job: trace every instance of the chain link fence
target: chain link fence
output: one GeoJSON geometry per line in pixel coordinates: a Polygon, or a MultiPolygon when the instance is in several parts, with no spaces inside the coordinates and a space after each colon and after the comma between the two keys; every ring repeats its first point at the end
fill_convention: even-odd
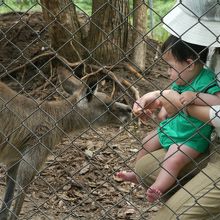
{"type": "MultiPolygon", "coordinates": [[[[131,117],[131,109],[135,100],[146,93],[157,90],[165,91],[172,86],[167,73],[168,64],[164,59],[160,51],[161,41],[153,39],[158,30],[162,33],[162,18],[167,14],[154,8],[158,1],[134,1],[133,5],[128,1],[41,1],[1,1],[0,30],[0,74],[1,78],[0,89],[0,143],[0,159],[2,163],[0,170],[0,187],[2,206],[0,219],[40,219],[154,219],[161,207],[166,207],[172,214],[172,219],[187,219],[184,214],[195,206],[204,212],[205,219],[220,219],[220,210],[212,214],[202,203],[208,192],[200,192],[200,195],[195,195],[184,184],[200,171],[208,179],[209,191],[219,194],[218,178],[210,177],[208,172],[202,170],[210,159],[214,163],[218,158],[217,142],[214,136],[210,140],[210,152],[206,152],[200,160],[192,160],[195,168],[185,169],[185,173],[178,178],[174,187],[166,192],[157,202],[149,203],[146,198],[145,189],[146,184],[125,182],[116,175],[120,170],[135,171],[136,156],[143,147],[143,138],[158,127],[160,122],[156,117],[149,118],[144,126],[136,116],[131,117]],[[176,205],[166,200],[181,186],[184,191],[176,205]],[[187,194],[189,198],[193,198],[184,210],[178,210],[182,196],[187,194]],[[29,4],[25,11],[21,6],[29,4]],[[19,12],[19,7],[24,12],[19,12]]],[[[145,179],[152,179],[158,172],[162,165],[162,159],[149,152],[151,164],[145,179]]],[[[211,59],[215,56],[210,52],[207,65],[214,68],[218,59],[211,59]]]]}

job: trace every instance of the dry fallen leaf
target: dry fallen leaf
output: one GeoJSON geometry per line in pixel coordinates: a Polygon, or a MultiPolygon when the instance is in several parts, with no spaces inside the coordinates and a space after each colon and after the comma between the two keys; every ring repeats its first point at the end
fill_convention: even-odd
{"type": "Polygon", "coordinates": [[[88,172],[90,168],[90,164],[87,165],[87,162],[85,162],[83,163],[83,167],[80,171],[79,174],[83,175],[84,174],[88,172]]]}
{"type": "Polygon", "coordinates": [[[135,213],[135,209],[131,208],[129,208],[125,210],[124,214],[126,215],[130,215],[135,213]]]}

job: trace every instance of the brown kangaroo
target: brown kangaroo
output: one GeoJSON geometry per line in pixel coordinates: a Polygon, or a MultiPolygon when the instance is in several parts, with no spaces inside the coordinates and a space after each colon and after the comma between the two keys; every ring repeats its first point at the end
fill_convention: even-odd
{"type": "Polygon", "coordinates": [[[0,161],[7,166],[6,190],[2,206],[0,212],[0,220],[11,219],[9,220],[17,219],[22,207],[26,191],[31,182],[42,166],[53,147],[60,142],[67,133],[88,127],[90,124],[95,126],[101,126],[113,124],[121,124],[127,121],[131,118],[131,110],[129,106],[118,102],[115,102],[109,97],[103,93],[95,92],[90,88],[94,87],[94,83],[90,87],[85,84],[81,84],[73,94],[69,98],[58,101],[44,101],[40,102],[19,94],[11,89],[5,84],[0,81],[0,161]],[[11,212],[10,209],[13,200],[15,200],[15,204],[11,212]],[[17,188],[16,198],[14,196],[15,188],[17,188]]]}

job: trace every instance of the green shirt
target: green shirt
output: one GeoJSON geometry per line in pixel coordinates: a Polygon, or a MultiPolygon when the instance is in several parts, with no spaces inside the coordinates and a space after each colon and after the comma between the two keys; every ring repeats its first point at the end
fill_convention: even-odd
{"type": "MultiPolygon", "coordinates": [[[[165,120],[160,123],[160,128],[159,126],[158,131],[159,139],[161,146],[167,149],[173,144],[179,144],[179,145],[183,144],[196,150],[201,153],[205,151],[208,147],[210,142],[210,138],[213,128],[213,127],[193,117],[187,115],[180,111],[179,113],[172,117],[165,120]]],[[[217,83],[216,76],[213,72],[208,69],[202,69],[202,70],[193,81],[183,86],[178,85],[174,82],[171,88],[181,94],[186,91],[201,92],[205,93],[214,94],[217,92],[220,92],[220,88],[217,83]]]]}

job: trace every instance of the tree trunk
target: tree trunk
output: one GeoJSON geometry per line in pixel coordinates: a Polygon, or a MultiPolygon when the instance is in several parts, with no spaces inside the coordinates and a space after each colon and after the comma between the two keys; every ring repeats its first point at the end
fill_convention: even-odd
{"type": "Polygon", "coordinates": [[[135,31],[134,33],[133,40],[134,44],[133,61],[137,68],[138,68],[143,71],[145,69],[146,55],[146,43],[144,40],[146,32],[147,26],[147,7],[143,0],[134,0],[134,9],[133,23],[135,31]]]}
{"type": "Polygon", "coordinates": [[[52,49],[56,51],[60,55],[67,59],[70,62],[75,62],[81,60],[82,54],[85,52],[82,46],[82,33],[79,27],[80,27],[75,7],[71,0],[40,0],[41,2],[44,20],[45,20],[48,26],[52,49]]]}
{"type": "Polygon", "coordinates": [[[87,40],[88,45],[88,49],[90,50],[92,60],[90,61],[93,63],[98,63],[102,65],[114,64],[120,61],[125,55],[127,47],[128,35],[128,24],[127,20],[128,10],[128,0],[111,0],[107,1],[103,0],[93,0],[93,4],[90,29],[87,40]]]}

